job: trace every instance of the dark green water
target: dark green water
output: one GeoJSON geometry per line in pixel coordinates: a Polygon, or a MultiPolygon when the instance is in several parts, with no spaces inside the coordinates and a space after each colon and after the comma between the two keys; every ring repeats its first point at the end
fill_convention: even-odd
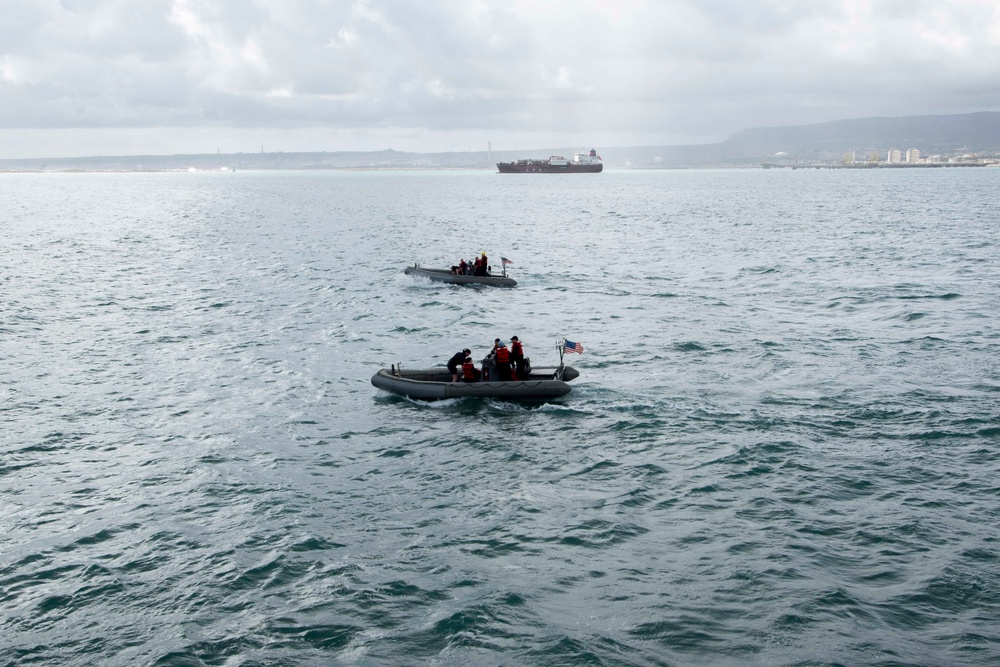
{"type": "Polygon", "coordinates": [[[851,171],[615,172],[574,177],[512,176],[466,172],[2,175],[0,183],[0,665],[992,665],[1000,659],[1000,325],[1000,169],[851,171]],[[438,366],[465,346],[481,357],[496,338],[518,334],[535,365],[552,365],[562,336],[584,343],[573,392],[559,402],[529,406],[478,400],[420,403],[380,393],[368,381],[380,366],[438,366]],[[513,291],[441,286],[403,276],[405,264],[445,266],[481,251],[513,259],[513,291]]]}

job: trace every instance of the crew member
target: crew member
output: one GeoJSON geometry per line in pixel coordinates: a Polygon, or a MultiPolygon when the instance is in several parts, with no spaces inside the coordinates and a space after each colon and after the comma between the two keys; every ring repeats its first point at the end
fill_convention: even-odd
{"type": "Polygon", "coordinates": [[[525,359],[522,345],[517,335],[511,337],[511,343],[510,356],[514,366],[514,373],[515,379],[522,380],[527,380],[528,376],[526,369],[525,359]]]}
{"type": "Polygon", "coordinates": [[[459,376],[458,367],[463,364],[465,360],[471,353],[467,348],[462,351],[457,353],[450,358],[447,364],[447,368],[452,375],[452,382],[459,382],[459,376]]]}
{"type": "Polygon", "coordinates": [[[462,366],[463,372],[463,381],[467,383],[478,382],[480,379],[481,375],[480,371],[476,368],[471,356],[467,356],[462,366]]]}
{"type": "Polygon", "coordinates": [[[512,380],[511,373],[510,356],[510,352],[504,342],[500,342],[496,350],[496,362],[498,377],[499,381],[508,381],[512,380]]]}
{"type": "Polygon", "coordinates": [[[496,338],[492,349],[482,361],[482,376],[484,381],[498,380],[498,374],[496,362],[496,353],[500,343],[500,339],[496,338]]]}
{"type": "Polygon", "coordinates": [[[488,275],[488,259],[486,253],[483,251],[481,257],[479,261],[479,275],[484,276],[488,275]]]}

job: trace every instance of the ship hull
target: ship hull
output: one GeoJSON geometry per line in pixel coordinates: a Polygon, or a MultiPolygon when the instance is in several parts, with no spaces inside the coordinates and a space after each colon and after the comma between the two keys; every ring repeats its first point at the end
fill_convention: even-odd
{"type": "Polygon", "coordinates": [[[497,167],[500,173],[540,173],[555,174],[578,173],[599,173],[603,171],[603,164],[589,164],[585,165],[577,164],[553,165],[543,161],[536,162],[528,161],[522,161],[514,163],[497,163],[497,167]]]}

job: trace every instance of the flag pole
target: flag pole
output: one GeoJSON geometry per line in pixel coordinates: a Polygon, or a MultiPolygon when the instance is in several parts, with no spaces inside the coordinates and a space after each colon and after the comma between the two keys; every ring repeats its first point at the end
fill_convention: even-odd
{"type": "Polygon", "coordinates": [[[564,359],[565,341],[565,337],[561,343],[557,344],[559,352],[560,363],[554,379],[561,380],[562,378],[564,367],[564,359]]]}

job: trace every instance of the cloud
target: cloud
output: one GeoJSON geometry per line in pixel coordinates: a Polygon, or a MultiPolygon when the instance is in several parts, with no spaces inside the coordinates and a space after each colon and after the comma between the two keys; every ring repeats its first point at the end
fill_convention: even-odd
{"type": "MultiPolygon", "coordinates": [[[[273,137],[313,136],[341,142],[402,140],[404,149],[428,150],[460,136],[483,142],[544,140],[543,145],[620,142],[643,144],[722,138],[748,126],[810,123],[849,117],[1000,109],[1000,7],[992,0],[743,0],[426,0],[143,0],[7,0],[0,35],[0,153],[7,158],[23,136],[54,131],[71,138],[76,127],[94,136],[122,129],[155,143],[214,132],[273,137]]],[[[315,145],[313,150],[337,150],[339,145],[315,145]]]]}

